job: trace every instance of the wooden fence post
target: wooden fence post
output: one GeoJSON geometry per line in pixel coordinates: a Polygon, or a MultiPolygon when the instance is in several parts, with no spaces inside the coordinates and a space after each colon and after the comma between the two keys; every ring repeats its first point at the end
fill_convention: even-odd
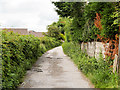
{"type": "Polygon", "coordinates": [[[120,76],[120,25],[119,27],[119,39],[118,52],[118,70],[117,71],[120,76]]]}
{"type": "Polygon", "coordinates": [[[117,68],[118,76],[118,89],[120,86],[120,25],[119,28],[119,40],[118,53],[118,70],[117,68]]]}
{"type": "Polygon", "coordinates": [[[118,71],[120,75],[120,34],[119,36],[119,42],[118,55],[118,68],[119,70],[118,71]]]}

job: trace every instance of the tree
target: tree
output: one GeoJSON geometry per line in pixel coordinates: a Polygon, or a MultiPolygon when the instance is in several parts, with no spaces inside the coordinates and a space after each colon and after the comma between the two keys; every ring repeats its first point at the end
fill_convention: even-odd
{"type": "Polygon", "coordinates": [[[73,19],[71,24],[68,28],[70,27],[69,32],[70,32],[69,34],[72,39],[72,41],[78,42],[79,43],[84,41],[85,42],[92,41],[96,39],[97,39],[97,35],[99,35],[107,38],[114,39],[115,39],[115,36],[118,32],[118,26],[114,24],[113,25],[113,21],[115,22],[119,20],[114,17],[111,17],[115,11],[115,3],[109,2],[91,2],[87,4],[82,2],[54,2],[54,4],[56,7],[56,11],[58,14],[59,15],[66,18],[69,17],[69,19],[73,19]],[[96,23],[97,20],[95,20],[97,14],[98,15],[100,16],[99,21],[101,25],[100,26],[101,30],[100,31],[98,27],[95,26],[99,24],[96,23]]]}
{"type": "Polygon", "coordinates": [[[47,33],[43,33],[45,36],[57,38],[55,39],[59,40],[64,40],[65,36],[64,38],[64,34],[61,33],[61,27],[59,21],[58,22],[54,22],[50,25],[47,26],[48,32],[47,33]]]}
{"type": "Polygon", "coordinates": [[[66,17],[71,16],[72,11],[73,13],[72,6],[73,3],[65,2],[52,2],[56,7],[56,9],[55,9],[59,16],[60,14],[60,17],[66,17]]]}
{"type": "Polygon", "coordinates": [[[52,25],[48,25],[47,29],[48,29],[47,35],[50,37],[55,37],[53,38],[59,39],[59,33],[60,35],[59,30],[57,26],[54,26],[54,24],[52,25]]]}

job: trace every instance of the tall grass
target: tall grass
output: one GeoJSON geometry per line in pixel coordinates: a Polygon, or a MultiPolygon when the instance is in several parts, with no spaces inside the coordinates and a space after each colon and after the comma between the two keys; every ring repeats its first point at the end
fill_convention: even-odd
{"type": "Polygon", "coordinates": [[[76,45],[70,42],[65,42],[64,44],[63,42],[62,48],[63,46],[63,50],[65,54],[71,57],[71,58],[78,67],[91,81],[95,86],[95,88],[117,88],[118,86],[118,76],[116,72],[115,75],[112,71],[112,68],[110,66],[111,64],[109,59],[108,58],[105,62],[103,58],[102,59],[102,54],[100,54],[100,56],[98,60],[93,57],[89,57],[87,54],[82,52],[80,48],[79,44],[76,45]]]}

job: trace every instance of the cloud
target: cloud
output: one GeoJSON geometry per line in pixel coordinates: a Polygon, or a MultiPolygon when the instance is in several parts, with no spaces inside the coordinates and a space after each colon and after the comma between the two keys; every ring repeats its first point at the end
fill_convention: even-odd
{"type": "Polygon", "coordinates": [[[55,6],[49,1],[51,0],[0,0],[0,21],[1,27],[19,27],[31,29],[35,31],[46,31],[46,26],[51,24],[52,22],[57,21],[59,17],[55,11],[54,10],[55,6]]]}

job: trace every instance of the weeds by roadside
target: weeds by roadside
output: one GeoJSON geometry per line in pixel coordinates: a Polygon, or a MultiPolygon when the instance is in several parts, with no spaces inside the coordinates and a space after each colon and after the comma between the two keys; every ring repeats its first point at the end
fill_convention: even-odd
{"type": "Polygon", "coordinates": [[[63,42],[62,48],[63,46],[63,50],[65,54],[71,57],[71,58],[78,67],[91,81],[95,86],[95,88],[117,88],[118,86],[118,76],[116,72],[115,75],[112,71],[112,67],[110,67],[111,65],[109,58],[107,61],[103,61],[105,60],[103,59],[101,53],[100,56],[98,60],[93,57],[89,57],[87,54],[82,52],[79,45],[76,45],[70,42],[65,42],[64,44],[63,42]]]}

